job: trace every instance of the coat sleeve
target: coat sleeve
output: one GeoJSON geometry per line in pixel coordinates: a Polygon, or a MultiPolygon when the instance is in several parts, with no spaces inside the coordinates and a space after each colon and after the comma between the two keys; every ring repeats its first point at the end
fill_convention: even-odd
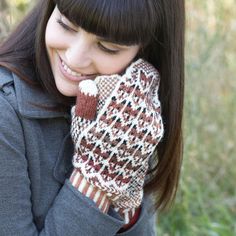
{"type": "Polygon", "coordinates": [[[66,180],[49,210],[44,223],[44,228],[39,231],[34,222],[34,217],[32,212],[31,193],[31,185],[28,173],[27,161],[25,155],[24,133],[18,116],[14,109],[2,95],[0,95],[0,165],[1,169],[0,174],[0,236],[6,236],[10,235],[13,236],[18,235],[31,236],[35,235],[48,236],[75,236],[110,236],[119,235],[132,236],[141,235],[150,236],[155,235],[153,229],[153,218],[151,217],[144,201],[139,219],[133,227],[126,232],[117,235],[117,233],[124,223],[114,210],[110,209],[108,214],[104,214],[95,206],[94,202],[81,194],[66,180]]]}

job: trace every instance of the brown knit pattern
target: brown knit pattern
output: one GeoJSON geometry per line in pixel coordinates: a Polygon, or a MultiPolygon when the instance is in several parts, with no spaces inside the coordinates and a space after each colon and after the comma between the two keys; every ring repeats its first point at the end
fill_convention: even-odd
{"type": "Polygon", "coordinates": [[[78,90],[77,95],[76,102],[76,106],[75,111],[76,115],[84,118],[88,120],[92,120],[95,119],[96,115],[96,111],[98,100],[97,101],[97,96],[92,96],[85,94],[80,90],[78,90]]]}
{"type": "MultiPolygon", "coordinates": [[[[96,120],[88,123],[87,121],[76,116],[72,108],[72,123],[71,134],[76,147],[75,154],[73,160],[73,165],[78,168],[89,183],[107,193],[115,206],[124,209],[129,209],[139,207],[142,201],[144,180],[148,167],[148,161],[158,143],[161,139],[163,135],[163,125],[161,115],[160,103],[158,97],[158,88],[160,79],[157,71],[153,66],[141,59],[140,59],[129,66],[124,76],[115,75],[109,77],[117,80],[114,88],[112,88],[112,92],[101,107],[101,102],[96,120]]],[[[101,76],[96,79],[98,82],[99,93],[106,90],[100,83],[110,76],[101,76]]]]}

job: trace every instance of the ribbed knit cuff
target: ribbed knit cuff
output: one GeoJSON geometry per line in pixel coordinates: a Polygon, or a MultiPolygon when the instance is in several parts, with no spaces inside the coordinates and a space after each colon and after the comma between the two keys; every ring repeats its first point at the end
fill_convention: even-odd
{"type": "Polygon", "coordinates": [[[107,213],[108,210],[110,205],[110,202],[106,195],[107,194],[103,192],[96,187],[91,185],[84,177],[77,168],[75,168],[72,173],[70,179],[70,181],[75,188],[87,197],[88,197],[93,200],[96,204],[96,205],[103,213],[107,213]]]}
{"type": "MultiPolygon", "coordinates": [[[[137,208],[136,207],[134,215],[128,219],[128,223],[127,223],[117,232],[120,233],[127,231],[129,229],[138,221],[141,210],[141,207],[137,208]]],[[[120,213],[121,215],[123,214],[121,213],[120,213]]]]}
{"type": "Polygon", "coordinates": [[[140,208],[124,209],[118,208],[114,208],[114,210],[118,212],[124,219],[125,223],[125,226],[123,227],[127,228],[131,225],[129,224],[133,225],[136,221],[138,218],[140,210],[140,208]]]}

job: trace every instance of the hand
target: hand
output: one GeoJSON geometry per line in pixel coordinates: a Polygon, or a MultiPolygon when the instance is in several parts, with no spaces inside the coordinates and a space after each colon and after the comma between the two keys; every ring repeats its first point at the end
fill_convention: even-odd
{"type": "Polygon", "coordinates": [[[94,80],[98,88],[98,106],[96,119],[92,121],[76,115],[76,105],[72,109],[72,120],[71,133],[73,141],[75,145],[75,153],[73,159],[73,165],[76,167],[89,183],[107,194],[115,207],[127,211],[131,210],[140,206],[143,195],[143,188],[145,176],[148,168],[148,162],[153,153],[155,148],[163,135],[163,125],[160,110],[160,103],[158,97],[159,75],[157,71],[153,66],[141,59],[139,59],[128,67],[124,75],[99,76],[94,80]]]}

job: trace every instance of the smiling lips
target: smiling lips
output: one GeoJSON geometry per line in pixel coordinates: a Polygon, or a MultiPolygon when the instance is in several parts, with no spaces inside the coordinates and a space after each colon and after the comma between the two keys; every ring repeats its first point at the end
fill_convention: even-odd
{"type": "Polygon", "coordinates": [[[67,78],[74,81],[79,81],[87,79],[92,79],[90,80],[96,79],[94,78],[98,75],[94,74],[86,75],[79,73],[76,72],[70,69],[66,63],[59,57],[60,59],[60,68],[63,75],[67,78]]]}
{"type": "Polygon", "coordinates": [[[81,74],[71,70],[65,63],[64,61],[61,61],[63,67],[65,71],[69,74],[73,76],[79,77],[83,75],[81,74]]]}

